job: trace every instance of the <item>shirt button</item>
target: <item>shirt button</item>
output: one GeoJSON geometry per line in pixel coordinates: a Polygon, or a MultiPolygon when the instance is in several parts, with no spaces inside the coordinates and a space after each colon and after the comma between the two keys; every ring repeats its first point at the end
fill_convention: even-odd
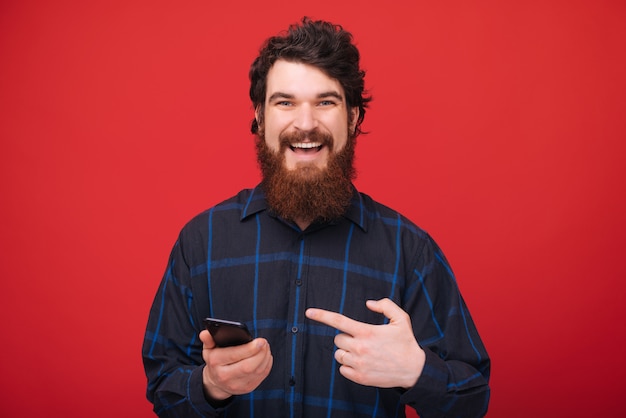
{"type": "Polygon", "coordinates": [[[295,378],[292,376],[289,380],[289,385],[291,386],[295,386],[296,382],[295,383],[295,378]]]}
{"type": "Polygon", "coordinates": [[[298,279],[299,280],[295,280],[297,281],[295,282],[297,286],[301,286],[302,284],[302,280],[298,279]]]}
{"type": "Polygon", "coordinates": [[[295,326],[291,328],[292,333],[295,334],[298,332],[298,327],[295,326]]]}

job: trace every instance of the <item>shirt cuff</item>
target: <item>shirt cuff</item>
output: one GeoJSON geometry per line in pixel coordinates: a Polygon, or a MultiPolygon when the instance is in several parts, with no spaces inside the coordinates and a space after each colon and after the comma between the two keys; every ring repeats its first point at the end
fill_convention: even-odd
{"type": "Polygon", "coordinates": [[[400,400],[403,403],[410,406],[420,412],[420,405],[440,405],[447,392],[448,370],[444,360],[427,348],[423,348],[426,356],[425,363],[422,373],[413,387],[404,392],[400,400]]]}
{"type": "Polygon", "coordinates": [[[188,382],[188,396],[193,408],[199,412],[202,416],[215,417],[221,416],[225,409],[230,403],[230,401],[222,402],[219,407],[215,407],[205,398],[203,383],[203,372],[204,364],[193,369],[188,382]]]}

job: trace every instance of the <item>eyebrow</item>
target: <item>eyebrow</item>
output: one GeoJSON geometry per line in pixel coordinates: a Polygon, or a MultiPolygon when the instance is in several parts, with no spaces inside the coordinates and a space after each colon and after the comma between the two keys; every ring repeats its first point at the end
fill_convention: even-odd
{"type": "MultiPolygon", "coordinates": [[[[291,94],[280,92],[276,92],[271,95],[268,99],[268,103],[269,102],[279,99],[293,99],[296,97],[291,94]]],[[[321,99],[331,97],[333,97],[341,101],[345,100],[338,92],[334,91],[330,91],[326,92],[318,93],[317,98],[321,99]]]]}

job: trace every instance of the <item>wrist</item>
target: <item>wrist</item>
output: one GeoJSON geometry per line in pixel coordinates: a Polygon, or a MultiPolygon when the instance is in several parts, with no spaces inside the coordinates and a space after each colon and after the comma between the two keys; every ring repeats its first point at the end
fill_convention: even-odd
{"type": "Polygon", "coordinates": [[[414,366],[408,369],[410,373],[404,383],[401,387],[407,390],[415,386],[420,378],[424,368],[426,359],[426,354],[424,350],[418,345],[418,350],[414,358],[416,359],[414,366]]]}
{"type": "Polygon", "coordinates": [[[207,401],[213,405],[218,405],[227,403],[232,396],[232,394],[222,390],[215,385],[211,382],[207,375],[207,366],[205,365],[203,372],[203,387],[204,395],[207,401]]]}

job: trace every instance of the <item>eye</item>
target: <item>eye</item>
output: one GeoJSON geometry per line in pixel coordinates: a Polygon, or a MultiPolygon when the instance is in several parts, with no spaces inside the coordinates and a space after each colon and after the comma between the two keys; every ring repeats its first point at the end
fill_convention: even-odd
{"type": "Polygon", "coordinates": [[[319,106],[331,106],[335,104],[335,102],[331,100],[323,100],[318,103],[319,106]]]}
{"type": "Polygon", "coordinates": [[[275,103],[278,106],[292,106],[293,104],[292,102],[288,101],[279,101],[275,103]]]}

